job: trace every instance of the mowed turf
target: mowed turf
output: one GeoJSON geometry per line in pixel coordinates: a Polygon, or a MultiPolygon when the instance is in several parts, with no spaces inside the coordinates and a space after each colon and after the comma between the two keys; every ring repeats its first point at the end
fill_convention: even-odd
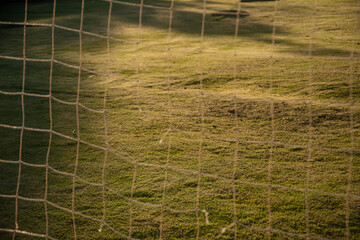
{"type": "MultiPolygon", "coordinates": [[[[84,0],[83,31],[81,43],[78,30],[81,25],[82,1],[57,0],[54,34],[54,62],[51,73],[52,31],[51,26],[27,26],[26,31],[26,54],[25,83],[23,87],[23,47],[24,29],[22,25],[0,24],[0,91],[14,93],[27,92],[38,96],[24,96],[22,109],[22,97],[18,94],[0,94],[0,161],[0,180],[0,239],[12,239],[17,215],[18,230],[50,236],[57,239],[94,239],[267,239],[309,239],[360,239],[360,73],[359,2],[354,0],[318,0],[242,1],[237,36],[234,40],[237,16],[220,13],[238,9],[238,2],[228,0],[208,1],[203,19],[203,1],[175,0],[170,35],[169,33],[171,0],[145,0],[139,28],[140,6],[112,2],[109,54],[107,44],[109,2],[97,0],[84,0]],[[36,129],[50,129],[51,121],[53,132],[48,156],[50,133],[36,129]],[[7,126],[22,126],[24,116],[25,131],[7,126]],[[83,68],[79,79],[80,50],[83,68]],[[77,93],[82,106],[76,107],[77,93]],[[106,92],[105,117],[102,112],[106,92]],[[51,75],[51,95],[56,99],[49,100],[51,75]],[[19,171],[19,158],[24,162],[19,171]],[[49,168],[43,167],[48,159],[49,168]]],[[[27,22],[52,24],[53,2],[40,0],[28,2],[27,22]]],[[[0,22],[23,22],[25,3],[21,1],[1,1],[0,6],[0,22]]],[[[15,239],[32,239],[39,238],[18,232],[15,239]]],[[[123,2],[141,4],[140,0],[123,2]]]]}

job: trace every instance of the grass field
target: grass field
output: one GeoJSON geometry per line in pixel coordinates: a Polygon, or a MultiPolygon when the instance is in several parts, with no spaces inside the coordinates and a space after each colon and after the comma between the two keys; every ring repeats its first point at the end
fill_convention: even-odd
{"type": "Polygon", "coordinates": [[[236,39],[237,16],[220,12],[239,9],[236,0],[207,1],[203,19],[203,0],[174,0],[174,11],[170,14],[171,0],[145,0],[140,12],[140,0],[112,1],[110,31],[111,38],[107,39],[108,29],[109,1],[85,0],[82,19],[82,0],[57,0],[54,31],[51,26],[54,6],[51,0],[28,0],[25,48],[26,64],[23,60],[24,25],[15,23],[24,22],[25,1],[0,1],[0,239],[35,239],[49,237],[60,239],[307,239],[360,239],[360,64],[359,0],[318,0],[242,1],[236,39]]]}

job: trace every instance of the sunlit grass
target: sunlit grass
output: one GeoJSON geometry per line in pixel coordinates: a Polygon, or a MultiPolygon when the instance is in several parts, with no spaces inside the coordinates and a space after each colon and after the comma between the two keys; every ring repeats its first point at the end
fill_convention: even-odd
{"type": "MultiPolygon", "coordinates": [[[[139,239],[158,239],[163,221],[163,239],[196,239],[198,219],[195,212],[197,198],[199,158],[202,171],[199,188],[199,208],[209,213],[207,225],[204,212],[199,212],[200,239],[234,239],[235,228],[232,224],[235,218],[241,223],[256,228],[252,230],[237,225],[237,239],[266,239],[269,233],[273,239],[298,239],[280,232],[267,233],[269,217],[268,195],[271,203],[271,228],[304,235],[308,225],[310,236],[345,240],[347,230],[352,240],[360,237],[360,216],[359,129],[360,115],[359,46],[355,23],[359,18],[356,12],[356,0],[318,0],[316,15],[312,1],[278,0],[278,12],[274,15],[274,1],[243,1],[241,9],[249,15],[239,19],[238,37],[234,40],[236,18],[208,13],[205,18],[204,35],[201,42],[202,1],[176,0],[174,9],[198,9],[200,13],[174,11],[171,31],[169,35],[169,11],[143,7],[142,25],[139,29],[139,7],[112,3],[111,32],[109,63],[107,51],[107,21],[109,2],[94,0],[85,2],[82,41],[82,68],[78,102],[96,110],[103,110],[106,89],[106,121],[110,150],[105,166],[105,222],[128,237],[131,223],[133,237],[139,239]],[[177,212],[166,209],[161,220],[161,208],[166,173],[167,179],[164,205],[177,212]],[[312,154],[309,162],[309,115],[312,120],[312,154]],[[306,219],[306,187],[312,190],[308,197],[309,218],[306,219]],[[346,227],[347,195],[349,193],[349,228],[346,227]],[[275,187],[268,191],[270,158],[271,162],[270,181],[275,187]],[[352,171],[350,190],[348,183],[349,167],[352,171]],[[355,148],[351,168],[350,148],[355,148]],[[85,32],[95,33],[106,37],[91,36],[85,32]],[[272,45],[274,16],[276,28],[272,45]],[[350,107],[350,91],[355,105],[350,107]],[[271,114],[271,98],[273,102],[273,120],[271,114]],[[313,111],[309,114],[309,98],[313,111]],[[234,214],[234,188],[236,209],[234,214]],[[351,130],[351,117],[354,124],[351,130]]],[[[82,141],[106,148],[104,116],[79,107],[80,132],[77,132],[77,114],[75,105],[62,103],[52,100],[53,130],[72,139],[53,134],[48,165],[56,170],[73,175],[75,169],[78,133],[82,141]]],[[[89,186],[86,182],[101,184],[105,150],[80,143],[75,190],[75,211],[101,220],[103,214],[102,186],[89,186]]],[[[77,102],[78,70],[54,62],[52,77],[52,96],[64,101],[77,102]]],[[[46,224],[44,203],[18,200],[19,230],[45,234],[46,224]]],[[[56,27],[54,59],[77,66],[80,60],[79,33],[56,27]]],[[[50,133],[24,130],[21,160],[34,164],[45,164],[50,133]]],[[[72,209],[73,177],[49,170],[47,200],[59,206],[72,209]]],[[[26,44],[26,58],[51,59],[51,27],[27,27],[26,44]]],[[[50,62],[26,62],[25,93],[49,95],[50,62]]],[[[19,196],[42,199],[45,195],[45,168],[22,166],[19,196]]],[[[49,99],[25,96],[25,127],[50,129],[49,99]]],[[[59,239],[73,239],[74,235],[72,214],[48,204],[49,236],[59,239]]],[[[21,92],[23,61],[0,58],[0,91],[21,92]]],[[[23,26],[0,25],[0,33],[5,36],[0,39],[0,56],[23,57],[23,26]]],[[[0,94],[0,124],[22,126],[21,96],[0,94]]],[[[80,27],[81,1],[57,1],[55,24],[75,29],[80,27]]],[[[123,239],[106,226],[99,233],[100,223],[76,215],[77,239],[123,239]]],[[[0,159],[14,161],[19,159],[20,130],[0,127],[0,159]]],[[[0,163],[0,194],[12,195],[17,192],[18,164],[0,163]]],[[[52,24],[52,1],[29,1],[28,22],[52,24]]],[[[15,229],[15,199],[0,197],[0,228],[15,229]]],[[[0,5],[1,21],[24,21],[24,3],[6,1],[0,5]]],[[[236,1],[219,0],[207,2],[207,10],[214,12],[238,9],[236,1]]],[[[169,7],[172,1],[145,1],[146,5],[169,7]]],[[[11,239],[11,234],[0,232],[1,238],[11,239]]],[[[31,239],[25,235],[16,234],[17,238],[31,239]]]]}

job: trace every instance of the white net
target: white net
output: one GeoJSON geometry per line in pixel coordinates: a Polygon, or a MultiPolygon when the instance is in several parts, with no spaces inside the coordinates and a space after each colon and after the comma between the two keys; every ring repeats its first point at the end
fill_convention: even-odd
{"type": "Polygon", "coordinates": [[[273,1],[247,0],[237,1],[151,0],[28,1],[3,1],[1,8],[0,32],[4,35],[0,49],[0,121],[1,141],[0,162],[0,238],[7,239],[264,239],[355,239],[360,238],[360,153],[359,128],[360,109],[359,34],[358,29],[360,2],[355,0],[273,1]]]}

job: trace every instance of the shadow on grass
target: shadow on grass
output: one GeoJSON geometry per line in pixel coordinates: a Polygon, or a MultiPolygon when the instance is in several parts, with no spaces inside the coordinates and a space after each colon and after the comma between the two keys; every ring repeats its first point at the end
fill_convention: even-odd
{"type": "MultiPolygon", "coordinates": [[[[262,22],[259,18],[252,17],[252,9],[246,7],[246,3],[251,2],[256,2],[262,4],[273,0],[243,0],[243,9],[240,15],[241,19],[239,24],[238,33],[239,37],[245,38],[251,41],[271,44],[273,26],[272,22],[264,18],[262,22]]],[[[139,23],[139,7],[120,4],[114,2],[112,10],[112,23],[111,28],[117,30],[112,32],[112,36],[120,39],[131,40],[136,40],[137,32],[130,33],[122,30],[129,26],[135,28],[139,23]]],[[[106,35],[109,6],[108,2],[98,0],[94,1],[85,1],[84,16],[84,30],[104,35],[106,35]]],[[[232,15],[237,10],[231,9],[219,11],[223,13],[215,13],[207,14],[205,20],[205,36],[211,37],[224,36],[233,37],[236,25],[236,15],[232,15]],[[224,14],[224,12],[228,12],[232,14],[224,14]]],[[[200,36],[202,23],[202,13],[173,11],[172,30],[175,33],[189,35],[196,35],[200,36]]],[[[78,29],[80,25],[81,1],[62,1],[57,3],[56,18],[56,24],[78,29]]],[[[144,7],[142,14],[142,26],[145,28],[153,28],[163,32],[164,36],[169,26],[169,18],[170,14],[169,10],[161,10],[144,7]]],[[[51,22],[52,14],[52,0],[30,0],[28,8],[28,18],[36,22],[51,22]]],[[[22,1],[3,1],[0,7],[0,21],[23,21],[24,13],[22,1]]],[[[308,43],[301,43],[291,40],[282,40],[275,43],[288,49],[290,54],[305,55],[308,53],[297,49],[307,49],[308,43]]],[[[339,48],[329,47],[323,47],[320,45],[314,48],[317,55],[322,56],[346,56],[350,53],[339,48]]],[[[150,5],[169,7],[170,1],[158,0],[156,1],[145,1],[145,4],[150,5]]],[[[282,27],[277,27],[276,32],[276,36],[286,36],[292,34],[290,29],[282,27]]],[[[191,7],[194,2],[181,2],[181,7],[191,7]]],[[[274,7],[270,5],[264,8],[271,15],[274,7]]],[[[4,25],[0,28],[9,28],[9,25],[4,25]]]]}
{"type": "Polygon", "coordinates": [[[265,2],[276,1],[274,0],[242,0],[241,2],[245,3],[248,2],[265,2]]]}

